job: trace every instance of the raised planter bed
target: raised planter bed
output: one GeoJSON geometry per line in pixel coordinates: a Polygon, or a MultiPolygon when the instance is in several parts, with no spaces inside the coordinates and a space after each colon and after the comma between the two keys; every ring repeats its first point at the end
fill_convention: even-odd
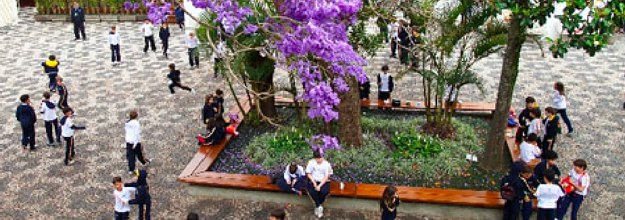
{"type": "Polygon", "coordinates": [[[119,15],[110,14],[106,14],[104,15],[100,15],[101,22],[102,21],[119,21],[119,15]]]}

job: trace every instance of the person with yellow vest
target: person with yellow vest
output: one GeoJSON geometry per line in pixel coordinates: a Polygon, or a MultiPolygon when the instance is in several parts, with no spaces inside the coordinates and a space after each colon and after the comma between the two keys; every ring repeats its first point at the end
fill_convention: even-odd
{"type": "Polygon", "coordinates": [[[49,77],[49,81],[48,85],[50,90],[50,92],[56,92],[57,85],[56,82],[56,78],[58,75],[59,69],[58,67],[60,63],[59,62],[54,55],[50,55],[48,59],[44,62],[42,62],[43,70],[48,76],[49,77]]]}

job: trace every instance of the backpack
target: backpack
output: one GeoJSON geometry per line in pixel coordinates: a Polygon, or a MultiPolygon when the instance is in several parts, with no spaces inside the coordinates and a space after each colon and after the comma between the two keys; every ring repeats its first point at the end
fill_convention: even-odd
{"type": "Polygon", "coordinates": [[[508,175],[506,175],[506,176],[502,178],[500,186],[500,194],[501,198],[505,200],[510,201],[516,200],[516,196],[517,194],[512,184],[512,180],[510,176],[508,175]]]}

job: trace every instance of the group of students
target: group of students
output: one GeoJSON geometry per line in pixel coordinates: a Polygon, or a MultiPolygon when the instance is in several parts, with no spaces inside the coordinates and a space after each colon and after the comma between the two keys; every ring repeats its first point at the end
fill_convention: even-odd
{"type": "Polygon", "coordinates": [[[406,20],[401,19],[396,22],[388,23],[384,31],[389,31],[388,35],[390,39],[391,54],[390,57],[393,58],[397,58],[397,50],[399,47],[399,59],[401,64],[405,65],[409,65],[415,68],[418,64],[418,58],[413,52],[419,45],[422,41],[420,35],[418,27],[414,26],[411,28],[406,20]]]}
{"type": "Polygon", "coordinates": [[[501,193],[506,202],[504,206],[504,220],[512,220],[517,219],[520,213],[524,220],[530,219],[534,199],[538,200],[538,220],[544,220],[562,219],[572,203],[571,220],[577,219],[577,213],[585,196],[587,195],[590,184],[590,178],[587,172],[587,162],[582,159],[573,160],[573,167],[568,174],[562,175],[557,165],[558,154],[554,150],[554,146],[557,140],[558,134],[562,132],[559,114],[567,126],[567,136],[573,135],[573,128],[567,114],[566,109],[567,104],[565,95],[564,84],[559,81],[554,84],[553,107],[544,108],[546,114],[542,115],[535,98],[529,97],[525,98],[526,106],[520,114],[517,121],[514,109],[510,111],[508,126],[517,127],[516,142],[520,144],[520,161],[514,163],[506,176],[501,181],[501,193]],[[531,166],[534,160],[541,160],[535,167],[531,166]]]}

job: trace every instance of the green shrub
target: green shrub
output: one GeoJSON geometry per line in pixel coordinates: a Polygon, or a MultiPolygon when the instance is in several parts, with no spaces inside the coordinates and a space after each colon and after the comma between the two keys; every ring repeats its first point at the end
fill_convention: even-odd
{"type": "Polygon", "coordinates": [[[429,158],[430,157],[435,156],[443,150],[441,144],[443,140],[430,136],[425,136],[412,131],[408,132],[398,132],[392,137],[391,141],[395,147],[393,154],[393,158],[398,159],[407,159],[415,157],[429,158]]]}

